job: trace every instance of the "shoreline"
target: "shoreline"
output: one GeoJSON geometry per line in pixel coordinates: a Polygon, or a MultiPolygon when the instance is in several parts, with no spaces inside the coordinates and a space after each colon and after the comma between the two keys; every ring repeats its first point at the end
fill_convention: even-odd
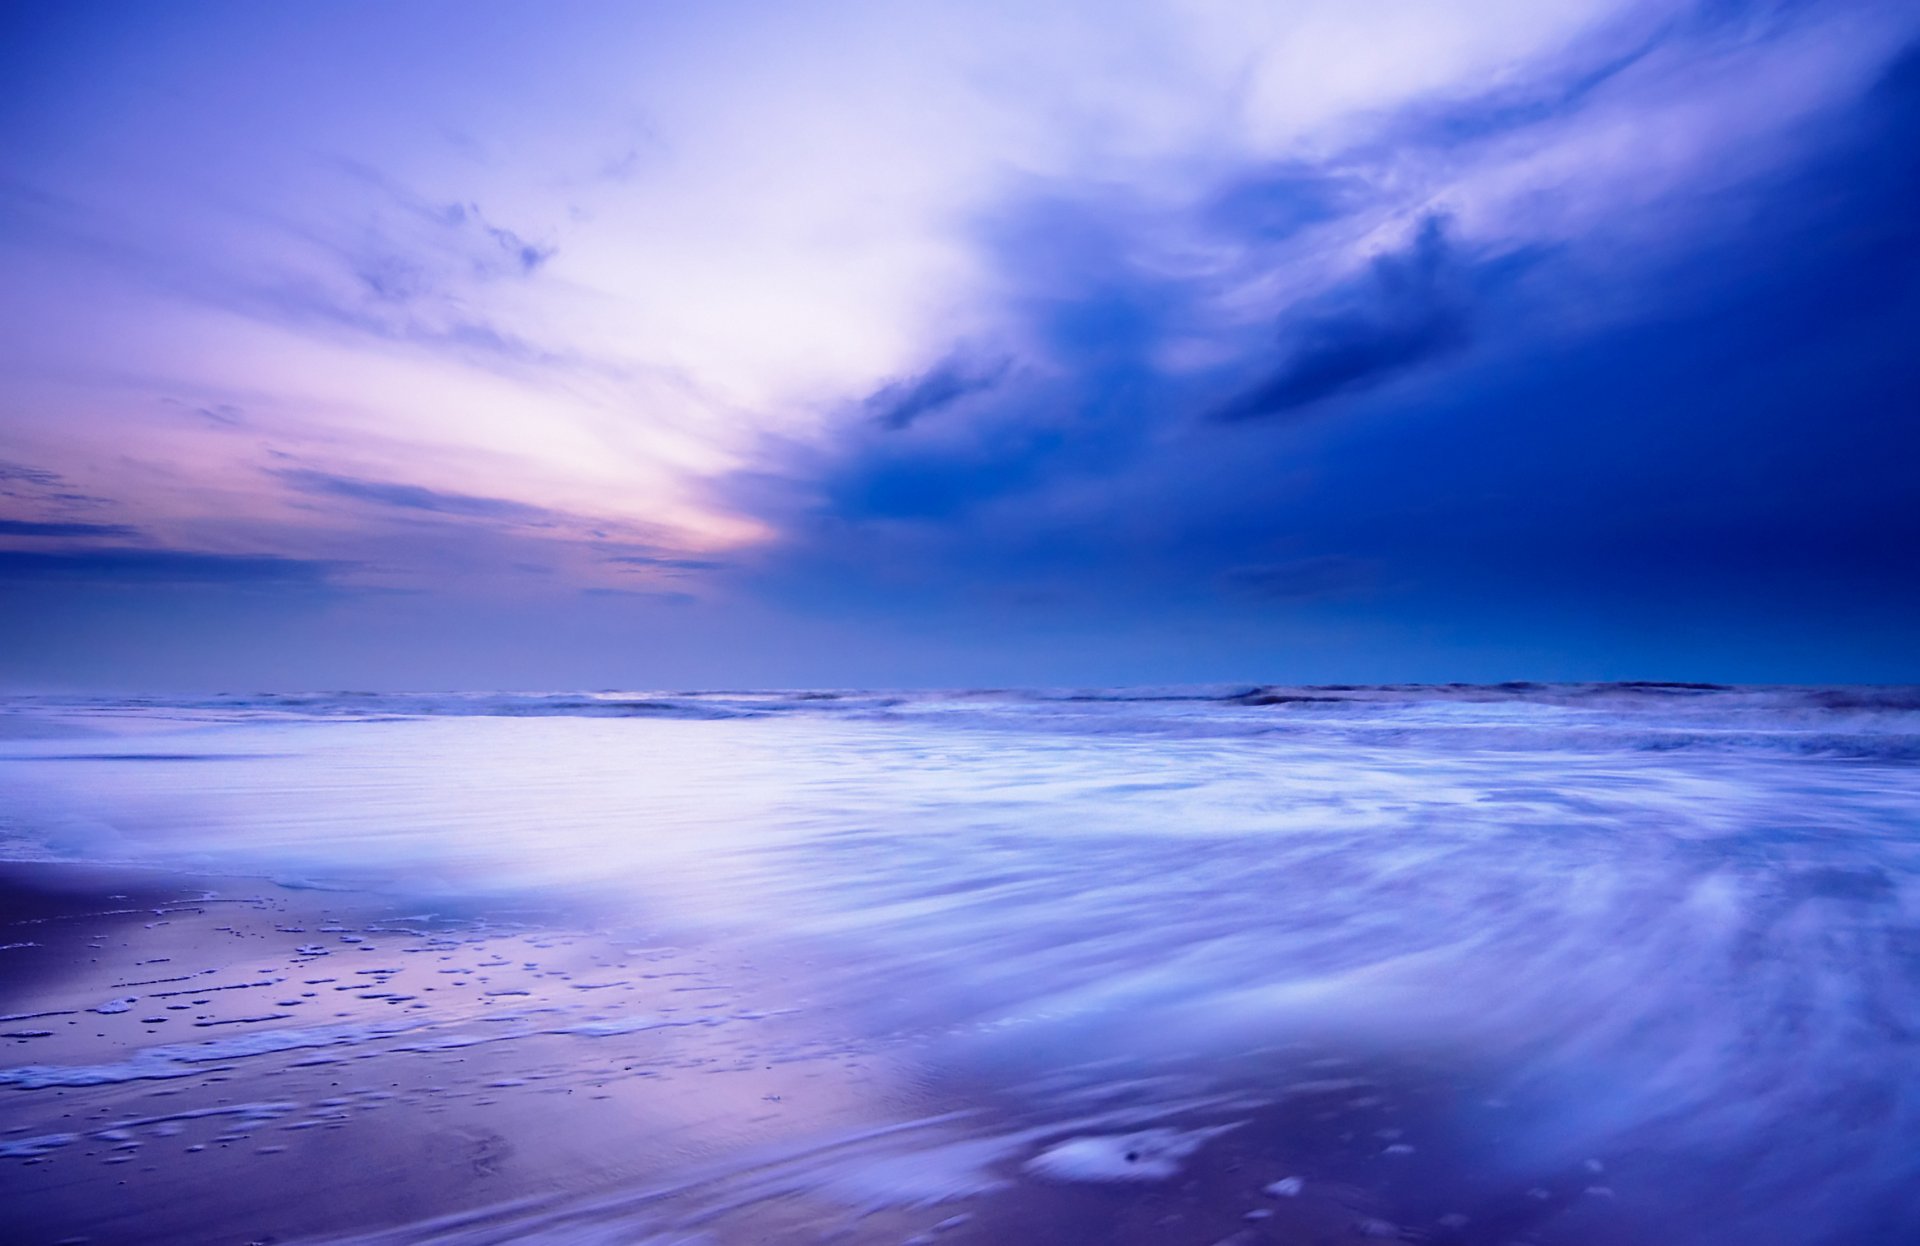
{"type": "Polygon", "coordinates": [[[1341,1079],[1298,1100],[1200,1103],[1185,1119],[1097,1101],[1067,1118],[1033,1113],[1015,1088],[932,1077],[911,1052],[860,1043],[778,1003],[779,985],[716,952],[479,916],[436,917],[400,900],[151,868],[0,862],[0,944],[13,944],[0,963],[0,1165],[11,1193],[10,1240],[26,1243],[499,1242],[564,1233],[684,1233],[721,1245],[765,1240],[987,1244],[1014,1241],[1160,1243],[1368,1242],[1398,1228],[1378,1215],[1377,1198],[1346,1182],[1313,1178],[1303,1198],[1262,1192],[1302,1170],[1280,1158],[1308,1144],[1296,1108],[1314,1101],[1327,1119],[1354,1112],[1341,1079]]]}
{"type": "MultiPolygon", "coordinates": [[[[793,1074],[744,1062],[753,1027],[779,1024],[742,1007],[727,966],[692,950],[474,916],[434,917],[397,898],[288,889],[266,881],[36,862],[0,864],[0,944],[23,944],[0,953],[0,1157],[10,1192],[10,1231],[21,1241],[278,1241],[380,1230],[553,1190],[578,1193],[671,1175],[717,1116],[745,1140],[793,1131],[774,1111],[750,1111],[793,1074]],[[724,1089],[702,1071],[717,1064],[728,1072],[724,1089]]],[[[811,1125],[849,1114],[843,1104],[811,1125]]]]}

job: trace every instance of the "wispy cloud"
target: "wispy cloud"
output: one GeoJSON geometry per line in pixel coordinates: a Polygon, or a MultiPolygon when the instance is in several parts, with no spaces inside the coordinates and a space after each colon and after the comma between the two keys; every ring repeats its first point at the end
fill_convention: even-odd
{"type": "Polygon", "coordinates": [[[727,565],[715,560],[657,555],[621,555],[609,557],[606,561],[619,565],[669,570],[700,571],[721,570],[727,565]]]}
{"type": "Polygon", "coordinates": [[[39,537],[131,537],[137,535],[136,529],[125,525],[62,521],[33,521],[0,518],[0,535],[39,537]]]}
{"type": "Polygon", "coordinates": [[[62,479],[58,473],[14,462],[0,461],[0,484],[13,482],[46,488],[51,488],[60,484],[62,479]]]}
{"type": "Polygon", "coordinates": [[[253,555],[233,555],[170,549],[147,549],[128,547],[98,547],[57,551],[0,550],[0,581],[63,581],[114,584],[321,584],[342,567],[325,561],[253,555]]]}
{"type": "Polygon", "coordinates": [[[671,606],[691,606],[697,604],[699,599],[688,593],[667,590],[656,590],[595,586],[580,590],[583,596],[590,597],[636,600],[671,606]]]}
{"type": "Polygon", "coordinates": [[[407,483],[365,479],[300,468],[274,469],[271,474],[298,490],[387,508],[548,528],[567,518],[550,509],[508,499],[443,491],[407,483]]]}
{"type": "Polygon", "coordinates": [[[108,504],[108,499],[80,491],[63,474],[47,469],[10,461],[0,461],[0,497],[13,498],[33,509],[60,511],[87,511],[108,504]]]}

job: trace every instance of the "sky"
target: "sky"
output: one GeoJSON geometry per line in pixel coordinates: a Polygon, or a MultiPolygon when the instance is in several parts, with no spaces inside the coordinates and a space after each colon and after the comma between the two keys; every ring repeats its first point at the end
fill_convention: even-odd
{"type": "Polygon", "coordinates": [[[3,0],[0,37],[0,688],[23,690],[908,686],[1638,678],[1781,682],[1920,682],[1920,12],[1903,0],[1352,0],[883,3],[122,2],[3,0]]]}

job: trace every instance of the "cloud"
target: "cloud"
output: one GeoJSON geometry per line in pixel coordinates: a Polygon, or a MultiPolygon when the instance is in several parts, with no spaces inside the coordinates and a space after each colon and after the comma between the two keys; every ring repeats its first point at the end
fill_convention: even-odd
{"type": "Polygon", "coordinates": [[[1006,374],[1008,366],[1005,359],[984,363],[955,354],[916,376],[891,382],[873,393],[861,404],[866,412],[884,428],[898,430],[907,428],[925,416],[952,406],[973,395],[991,390],[1006,374]]]}
{"type": "Polygon", "coordinates": [[[56,581],[102,583],[225,585],[265,584],[318,585],[343,566],[334,562],[260,555],[230,555],[181,550],[122,547],[99,547],[56,552],[0,550],[0,581],[56,581]]]}
{"type": "Polygon", "coordinates": [[[272,474],[303,492],[337,497],[391,508],[541,527],[563,523],[568,517],[549,509],[509,499],[436,490],[413,484],[365,479],[306,469],[275,469],[272,474]]]}
{"type": "Polygon", "coordinates": [[[124,525],[77,522],[48,522],[17,520],[0,518],[0,535],[48,537],[129,537],[137,535],[137,530],[124,525]]]}
{"type": "Polygon", "coordinates": [[[386,181],[386,189],[427,219],[446,225],[469,246],[471,241],[482,243],[470,252],[468,257],[477,275],[530,275],[559,253],[556,244],[535,244],[514,231],[489,222],[477,203],[449,203],[436,212],[386,181]]]}
{"type": "Polygon", "coordinates": [[[476,314],[464,299],[425,296],[436,289],[432,278],[396,256],[364,260],[352,271],[357,291],[340,290],[335,282],[297,274],[280,274],[265,281],[251,274],[226,278],[218,274],[199,274],[188,292],[211,303],[264,322],[302,330],[335,330],[415,348],[465,364],[511,373],[532,369],[600,376],[624,375],[618,365],[539,343],[476,314]]]}
{"type": "MultiPolygon", "coordinates": [[[[1394,6],[1394,18],[1316,0],[1263,23],[1242,7],[1106,7],[1030,31],[987,6],[952,26],[864,13],[836,40],[831,15],[749,22],[719,41],[701,20],[609,39],[593,16],[527,23],[565,81],[494,83],[489,40],[449,50],[433,22],[311,22],[310,41],[395,68],[355,93],[317,56],[302,84],[239,116],[233,66],[263,63],[241,24],[212,39],[123,40],[131,63],[72,76],[137,84],[106,112],[78,110],[74,135],[30,134],[18,176],[60,191],[37,205],[0,198],[22,271],[13,348],[26,372],[65,334],[64,374],[99,378],[67,408],[22,416],[20,449],[107,489],[130,523],[226,550],[269,530],[276,550],[342,558],[441,593],[519,562],[554,567],[559,584],[690,582],[723,554],[738,599],[808,595],[855,631],[925,586],[945,604],[1060,600],[1117,621],[1162,601],[1258,617],[1380,585],[1563,581],[1604,600],[1653,547],[1710,574],[1701,531],[1778,564],[1819,543],[1889,556],[1912,533],[1910,488],[1891,477],[1912,442],[1899,335],[1882,331],[1912,292],[1911,111],[1864,141],[1845,128],[1899,6],[1706,3],[1394,6]],[[244,403],[248,435],[217,432],[222,408],[162,423],[118,410],[121,369],[144,371],[155,390],[244,403]],[[585,183],[622,151],[637,116],[661,130],[643,175],[585,183]],[[1847,169],[1808,188],[1766,179],[1852,141],[1866,144],[1847,169]],[[299,451],[288,472],[268,491],[252,465],[261,443],[299,451]],[[1754,538],[1763,514],[1820,531],[1817,543],[1754,538]],[[471,143],[447,151],[432,121],[458,115],[471,143]],[[353,151],[380,173],[323,165],[325,151],[353,151]],[[1902,203],[1878,215],[1856,207],[1874,187],[1902,203]],[[441,67],[429,81],[402,71],[425,53],[441,67]],[[596,508],[588,521],[517,498],[596,508]],[[152,161],[171,142],[196,160],[152,161]]],[[[0,473],[0,491],[61,488],[53,472],[0,473]]],[[[7,509],[52,523],[70,514],[35,497],[7,509]]]]}
{"type": "Polygon", "coordinates": [[[1217,409],[1216,419],[1233,421],[1293,414],[1340,395],[1381,385],[1405,373],[1458,352],[1471,341],[1471,308],[1466,300],[1460,268],[1441,217],[1428,216],[1407,250],[1376,260],[1351,309],[1307,320],[1287,335],[1293,340],[1285,361],[1274,373],[1217,409]]]}
{"type": "Polygon", "coordinates": [[[488,234],[507,253],[522,275],[530,275],[551,259],[558,253],[558,248],[552,245],[542,246],[528,242],[509,230],[488,226],[488,234]]]}
{"type": "Polygon", "coordinates": [[[246,423],[245,412],[233,404],[219,403],[192,407],[193,412],[212,423],[225,427],[240,427],[246,423]]]}
{"type": "Polygon", "coordinates": [[[484,281],[510,277],[529,277],[557,254],[557,247],[532,244],[511,231],[485,223],[474,207],[471,214],[478,228],[448,240],[430,238],[415,246],[401,242],[365,252],[352,262],[353,273],[367,293],[381,303],[400,305],[448,300],[465,279],[484,281]]]}
{"type": "Polygon", "coordinates": [[[725,564],[714,560],[654,555],[621,555],[608,558],[608,562],[624,565],[675,570],[724,570],[725,564]]]}
{"type": "Polygon", "coordinates": [[[997,313],[954,341],[990,341],[1009,362],[991,386],[969,386],[957,343],[936,367],[873,391],[837,429],[800,449],[783,442],[730,483],[729,500],[780,533],[751,567],[750,585],[794,603],[901,611],[1049,599],[1113,617],[1178,602],[1212,602],[1224,613],[1329,608],[1359,596],[1384,616],[1425,594],[1468,594],[1491,582],[1600,600],[1645,593],[1646,548],[1669,548],[1674,582],[1725,584],[1726,545],[1807,575],[1850,523],[1856,583],[1869,584],[1914,523],[1900,487],[1880,478],[1851,503],[1832,482],[1885,467],[1847,463],[1842,425],[1887,444],[1911,442],[1879,413],[1898,410],[1895,353],[1851,326],[1890,332],[1896,295],[1911,302],[1912,163],[1892,160],[1906,76],[1822,63],[1830,44],[1799,28],[1736,39],[1712,23],[1572,52],[1503,80],[1366,122],[1347,145],[1269,162],[1217,157],[1197,186],[1027,180],[978,220],[974,238],[997,313]],[[1767,440],[1738,431],[1764,412],[1778,444],[1829,445],[1825,472],[1781,484],[1767,440]],[[1757,114],[1740,83],[1852,74],[1856,94],[1772,92],[1757,114]],[[1712,139],[1727,125],[1752,126],[1737,170],[1714,161],[1712,139]],[[1807,423],[1827,384],[1842,409],[1827,429],[1807,423]],[[1819,539],[1792,543],[1778,528],[1817,528],[1819,539]],[[1859,248],[1878,248],[1883,263],[1856,263],[1859,248]],[[1302,421],[1339,404],[1342,420],[1302,421]],[[1778,370],[1799,358],[1806,380],[1778,370]]]}
{"type": "Polygon", "coordinates": [[[626,599],[640,601],[648,601],[669,606],[688,606],[698,604],[698,598],[685,592],[645,590],[595,586],[580,589],[581,595],[594,598],[626,599]]]}
{"type": "MultiPolygon", "coordinates": [[[[499,287],[522,287],[560,253],[557,244],[539,243],[487,221],[471,203],[458,221],[380,172],[352,162],[333,161],[323,190],[308,201],[259,203],[228,224],[232,237],[216,241],[177,238],[180,221],[161,212],[135,223],[114,204],[40,193],[31,187],[0,182],[0,214],[18,241],[103,269],[122,287],[144,287],[170,300],[215,308],[321,341],[359,337],[405,347],[444,361],[517,376],[537,371],[608,378],[631,375],[646,369],[574,350],[518,311],[518,301],[496,296],[499,287]]],[[[216,423],[229,423],[234,411],[215,405],[199,412],[216,423]]],[[[189,218],[212,220],[215,214],[202,209],[189,218]]]]}
{"type": "Polygon", "coordinates": [[[16,482],[41,487],[56,487],[62,483],[62,477],[54,472],[14,462],[0,461],[0,483],[16,482]]]}
{"type": "Polygon", "coordinates": [[[411,188],[406,181],[360,160],[334,160],[333,167],[369,194],[363,201],[364,220],[358,232],[342,229],[325,234],[303,231],[346,262],[369,291],[381,300],[399,303],[447,297],[470,283],[529,278],[559,252],[556,243],[538,243],[490,219],[476,201],[437,202],[411,188]]]}
{"type": "Polygon", "coordinates": [[[109,504],[107,499],[70,489],[68,480],[57,472],[11,461],[0,461],[0,496],[20,499],[36,507],[71,508],[89,508],[109,504]]]}

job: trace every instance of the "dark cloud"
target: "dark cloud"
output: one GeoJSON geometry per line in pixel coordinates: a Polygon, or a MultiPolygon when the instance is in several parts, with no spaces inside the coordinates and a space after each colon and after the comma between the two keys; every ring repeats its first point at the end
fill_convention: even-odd
{"type": "Polygon", "coordinates": [[[59,473],[14,462],[0,461],[0,496],[18,499],[37,509],[91,508],[109,504],[107,499],[79,492],[68,487],[69,482],[59,473]]]}
{"type": "Polygon", "coordinates": [[[50,537],[75,537],[120,538],[136,536],[137,530],[124,525],[53,521],[48,522],[17,520],[0,518],[0,535],[50,537]]]}
{"type": "Polygon", "coordinates": [[[55,552],[0,550],[0,581],[55,581],[101,583],[236,585],[257,584],[320,585],[343,565],[335,562],[267,556],[230,555],[179,550],[124,547],[98,547],[55,552]]]}
{"type": "Polygon", "coordinates": [[[0,461],[0,483],[15,482],[41,487],[56,487],[62,483],[62,477],[57,473],[14,462],[0,461]]]}
{"type": "Polygon", "coordinates": [[[971,396],[991,390],[1006,374],[1009,365],[1005,359],[983,362],[956,355],[915,376],[892,382],[873,393],[863,402],[864,410],[883,427],[896,430],[907,428],[923,417],[954,405],[971,396]]]}
{"type": "Polygon", "coordinates": [[[272,474],[300,491],[404,510],[533,526],[552,526],[566,517],[549,509],[507,499],[434,490],[414,484],[363,479],[306,469],[275,469],[272,474]]]}
{"type": "Polygon", "coordinates": [[[1429,216],[1406,251],[1378,259],[1351,309],[1310,319],[1287,334],[1293,344],[1279,370],[1216,410],[1217,419],[1231,421],[1294,414],[1339,395],[1377,386],[1415,368],[1457,352],[1470,342],[1471,317],[1459,260],[1454,256],[1443,218],[1429,216]]]}
{"type": "Polygon", "coordinates": [[[621,555],[610,557],[607,561],[617,564],[675,570],[707,571],[724,569],[725,564],[711,560],[658,555],[621,555]]]}
{"type": "Polygon", "coordinates": [[[583,596],[598,598],[627,599],[673,606],[688,606],[697,604],[698,598],[685,592],[644,590],[604,587],[590,587],[580,590],[583,596]]]}
{"type": "MultiPolygon", "coordinates": [[[[1920,149],[1905,140],[1920,119],[1920,56],[1904,56],[1852,108],[1836,108],[1763,174],[1663,201],[1660,213],[1563,239],[1551,229],[1463,237],[1440,215],[1416,222],[1410,239],[1310,302],[1288,301],[1290,264],[1312,272],[1399,203],[1393,158],[1413,142],[1415,160],[1477,159],[1477,145],[1593,106],[1625,111],[1657,68],[1655,107],[1666,107],[1677,55],[1649,62],[1634,48],[1595,57],[1562,89],[1510,90],[1400,118],[1380,148],[1232,174],[1190,211],[1144,208],[1111,189],[1076,197],[1048,188],[1000,207],[979,235],[1005,304],[1006,375],[921,419],[913,377],[883,391],[825,447],[778,446],[727,495],[781,535],[746,567],[750,584],[782,601],[827,613],[934,620],[1077,612],[1116,623],[1180,609],[1222,618],[1364,615],[1416,635],[1444,614],[1460,635],[1564,609],[1572,645],[1595,646],[1593,628],[1710,626],[1756,608],[1775,620],[1819,617],[1831,637],[1864,636],[1862,618],[1891,635],[1920,592],[1908,568],[1920,536],[1910,465],[1920,457],[1920,218],[1920,149]],[[1255,297],[1270,297],[1257,332],[1244,313],[1255,297]],[[1342,419],[1303,420],[1338,404],[1342,419]]],[[[960,388],[934,369],[926,399],[960,388]]]]}
{"type": "Polygon", "coordinates": [[[802,541],[857,539],[850,533],[871,523],[965,524],[981,512],[1071,478],[1090,479],[1119,468],[1157,428],[1181,416],[1181,396],[1161,377],[1154,355],[1193,321],[1199,290],[1138,252],[1140,222],[1130,204],[1042,191],[996,210],[977,227],[980,241],[1000,273],[1010,323],[991,357],[960,346],[929,372],[885,387],[865,400],[862,418],[826,447],[771,444],[762,469],[729,481],[729,499],[802,541]]]}

